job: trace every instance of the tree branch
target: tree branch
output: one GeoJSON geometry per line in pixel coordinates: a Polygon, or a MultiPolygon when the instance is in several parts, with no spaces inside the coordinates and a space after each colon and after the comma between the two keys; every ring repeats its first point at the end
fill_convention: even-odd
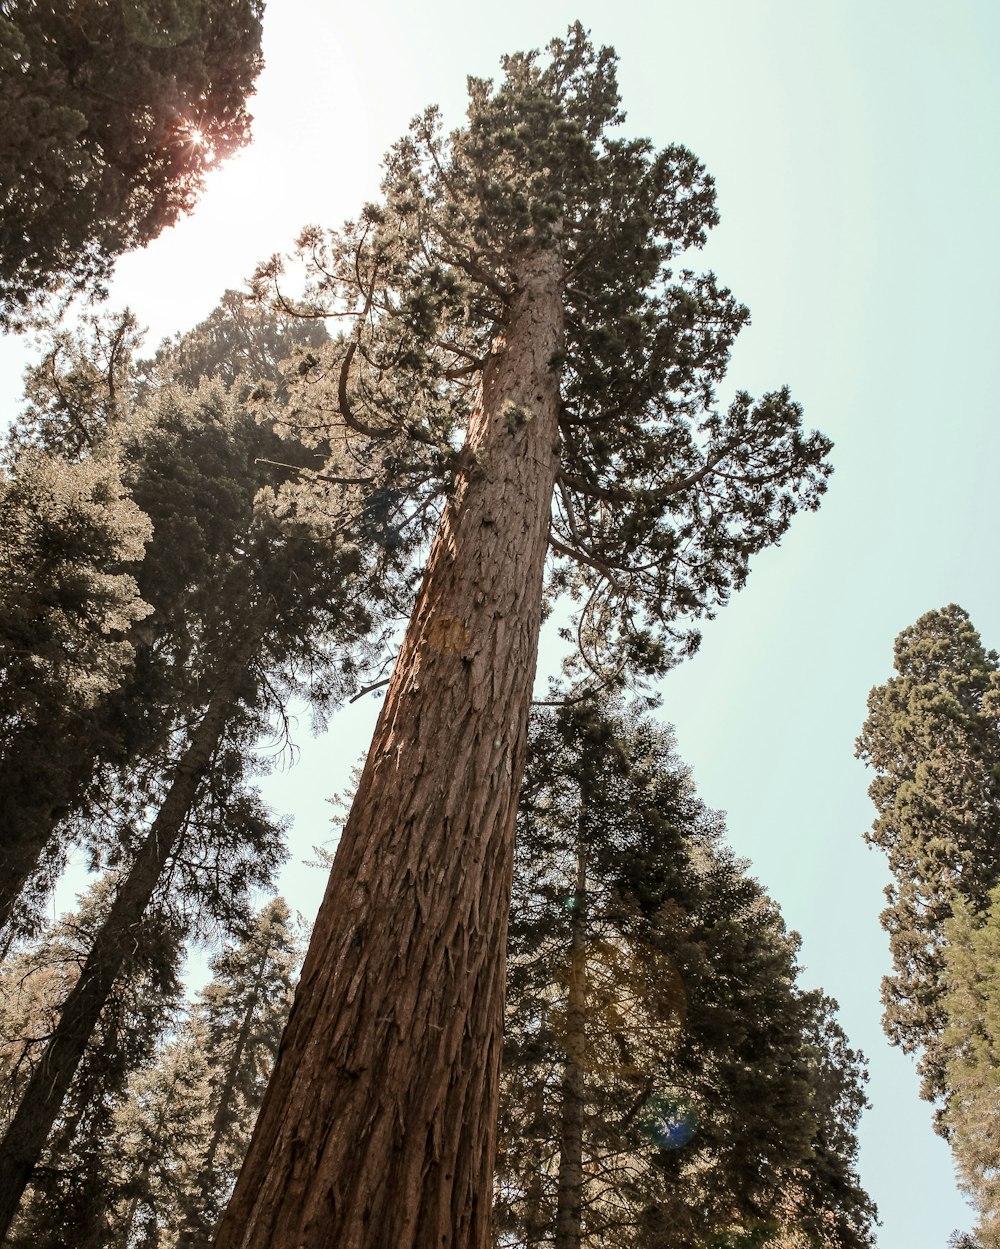
{"type": "Polygon", "coordinates": [[[624,588],[618,582],[615,569],[593,557],[563,544],[550,530],[549,539],[549,546],[553,549],[577,562],[585,564],[593,568],[604,576],[615,590],[619,592],[624,592],[624,588]]]}

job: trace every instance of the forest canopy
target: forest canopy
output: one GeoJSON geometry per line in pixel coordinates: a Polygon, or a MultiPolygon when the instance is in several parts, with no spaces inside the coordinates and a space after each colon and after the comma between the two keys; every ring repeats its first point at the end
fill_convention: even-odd
{"type": "Polygon", "coordinates": [[[145,245],[194,206],[210,169],[250,141],[250,117],[245,107],[263,63],[260,46],[263,0],[91,0],[76,4],[39,4],[31,0],[4,0],[0,5],[0,212],[0,329],[24,325],[46,296],[102,292],[115,261],[123,252],[145,245]]]}
{"type": "MultiPolygon", "coordinates": [[[[495,79],[469,78],[467,118],[452,129],[431,106],[387,152],[379,196],[341,225],[311,224],[195,326],[149,347],[130,311],[59,320],[73,295],[102,296],[116,259],[192,209],[211,168],[250,139],[247,103],[262,62],[260,0],[99,0],[64,11],[0,0],[0,66],[11,125],[0,149],[0,319],[7,330],[44,326],[46,337],[0,451],[0,1232],[13,1249],[326,1249],[872,1249],[878,1217],[856,1166],[867,1073],[828,993],[803,983],[798,937],[697,792],[657,706],[710,621],[827,489],[832,445],[781,383],[754,397],[728,380],[729,357],[750,311],[696,256],[719,221],[714,180],[694,152],[626,132],[615,55],[576,24],[544,49],[506,55],[495,79]],[[276,758],[292,765],[301,724],[322,732],[347,703],[375,694],[379,716],[347,806],[316,923],[278,895],[290,820],[260,789],[276,758]],[[537,666],[545,623],[561,643],[562,672],[537,666]],[[56,918],[71,862],[87,876],[75,905],[56,918]],[[207,968],[198,992],[185,981],[192,956],[207,968]]],[[[912,1054],[981,1224],[962,1249],[1000,1245],[996,1166],[998,827],[997,659],[956,605],[926,614],[896,640],[896,675],[873,690],[857,753],[875,770],[870,844],[886,852],[892,877],[883,918],[894,967],[882,986],[887,1035],[912,1054]]]]}

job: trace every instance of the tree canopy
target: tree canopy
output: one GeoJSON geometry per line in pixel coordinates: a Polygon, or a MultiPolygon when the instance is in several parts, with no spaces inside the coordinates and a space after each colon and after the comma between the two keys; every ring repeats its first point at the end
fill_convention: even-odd
{"type": "Polygon", "coordinates": [[[495,1216],[500,1245],[647,1249],[782,1243],[785,1236],[836,1249],[870,1247],[874,1208],[856,1179],[856,1131],[864,1100],[864,1062],[848,1045],[829,998],[797,987],[797,936],[786,931],[777,908],[724,844],[722,820],[701,805],[667,730],[636,709],[590,700],[533,713],[518,820],[495,1216]]]}
{"type": "Polygon", "coordinates": [[[506,57],[500,83],[470,80],[467,125],[446,137],[435,109],[424,112],[387,156],[382,198],[337,232],[309,227],[298,241],[307,287],[291,301],[283,292],[280,257],[260,267],[255,288],[287,309],[344,327],[328,347],[301,354],[283,418],[329,448],[323,481],[333,489],[357,486],[403,500],[399,530],[438,526],[312,939],[286,1036],[234,1196],[220,1225],[219,1249],[306,1249],[330,1242],[410,1247],[488,1243],[508,909],[516,807],[542,613],[563,590],[577,596],[578,667],[604,685],[661,673],[697,643],[690,621],[710,614],[744,583],[753,554],[780,539],[798,510],[817,506],[829,472],[827,438],[803,432],[800,410],[784,389],[717,408],[714,390],[746,312],[713,277],[673,268],[716,220],[711,182],[687,149],[612,138],[620,113],[613,51],[593,47],[579,23],[547,51],[506,57]],[[416,914],[402,913],[393,900],[416,894],[416,914]]]}
{"type": "MultiPolygon", "coordinates": [[[[593,47],[579,22],[547,51],[504,57],[502,81],[470,79],[467,125],[447,135],[437,108],[426,109],[387,156],[382,198],[338,231],[312,226],[302,232],[296,253],[310,277],[300,299],[282,292],[283,258],[276,256],[257,270],[255,291],[289,309],[346,327],[329,348],[304,354],[295,377],[289,418],[333,438],[330,476],[345,475],[348,458],[379,483],[418,492],[438,483],[449,490],[455,470],[488,472],[485,447],[455,446],[468,426],[485,368],[506,338],[525,256],[558,254],[559,347],[548,363],[560,383],[554,445],[559,457],[549,544],[552,555],[547,594],[569,591],[581,604],[578,633],[584,670],[658,672],[698,644],[696,632],[675,622],[710,614],[744,584],[752,555],[780,539],[797,509],[817,507],[830,471],[827,438],[802,430],[801,411],[783,387],[755,401],[743,391],[721,412],[714,393],[749,311],[710,273],[696,274],[685,261],[718,220],[713,180],[691,152],[676,143],[658,151],[648,139],[617,139],[609,132],[622,121],[613,50],[593,47]]],[[[507,398],[510,434],[532,417],[507,398]]]]}
{"type": "Polygon", "coordinates": [[[967,904],[975,914],[987,908],[990,891],[1000,879],[1000,731],[1000,666],[996,652],[986,650],[966,611],[954,604],[925,614],[898,635],[894,649],[896,675],[870,692],[867,718],[857,744],[857,754],[877,772],[869,790],[878,814],[865,840],[887,853],[892,880],[881,922],[889,934],[894,970],[883,982],[884,1024],[887,1035],[907,1052],[919,1052],[923,1095],[930,1099],[947,1097],[946,1048],[941,1035],[947,1020],[942,1000],[945,927],[956,903],[967,904]]]}
{"type": "Polygon", "coordinates": [[[0,5],[0,111],[5,119],[0,144],[0,328],[18,327],[46,294],[100,289],[119,254],[149,242],[194,205],[210,169],[249,141],[250,119],[245,106],[262,65],[260,46],[263,0],[89,0],[84,4],[38,4],[30,0],[4,0],[0,5]]]}

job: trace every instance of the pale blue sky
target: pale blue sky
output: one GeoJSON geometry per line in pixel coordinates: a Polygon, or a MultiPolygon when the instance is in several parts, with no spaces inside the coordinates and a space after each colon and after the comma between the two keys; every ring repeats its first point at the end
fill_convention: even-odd
{"type": "MultiPolygon", "coordinates": [[[[627,131],[691,146],[717,179],[722,219],[705,259],[754,313],[734,355],[731,384],[757,392],[788,382],[812,425],[833,436],[836,472],[820,513],[798,518],[781,548],[758,559],[747,587],[706,630],[701,654],[663,682],[664,708],[706,803],[727,810],[731,839],[801,933],[807,985],[819,984],[841,1002],[843,1024],[871,1061],[870,1110],[862,1129],[862,1177],[881,1210],[880,1249],[944,1249],[949,1232],[972,1223],[907,1059],[887,1046],[879,1029],[879,978],[887,968],[886,939],[878,923],[885,869],[861,839],[871,817],[866,775],[852,754],[869,687],[889,676],[893,637],[923,612],[955,600],[968,610],[988,645],[1000,646],[995,544],[1000,527],[997,225],[1000,8],[986,1],[710,0],[687,4],[535,0],[472,6],[465,0],[373,0],[362,9],[324,0],[272,0],[264,22],[267,66],[259,84],[255,146],[214,176],[196,214],[120,266],[113,299],[132,306],[155,339],[202,319],[226,287],[239,286],[260,257],[285,246],[305,221],[336,224],[376,193],[380,155],[425,103],[439,102],[448,121],[461,122],[466,74],[494,75],[502,52],[543,44],[577,18],[618,51],[627,131]]],[[[269,797],[297,815],[296,854],[329,836],[326,798],[343,784],[373,725],[377,703],[367,701],[340,714],[325,742],[310,743],[303,723],[300,766],[267,782],[269,797]]],[[[317,871],[296,869],[284,881],[292,905],[314,911],[322,883],[317,871]]],[[[0,341],[0,392],[14,405],[24,348],[0,341]]]]}

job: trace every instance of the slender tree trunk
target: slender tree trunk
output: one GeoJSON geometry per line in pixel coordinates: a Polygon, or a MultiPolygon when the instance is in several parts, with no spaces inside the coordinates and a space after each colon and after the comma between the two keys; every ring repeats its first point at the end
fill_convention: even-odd
{"type": "MultiPolygon", "coordinates": [[[[559,1165],[554,1249],[579,1249],[581,1234],[581,1215],[583,1176],[583,1140],[585,1075],[587,968],[587,894],[585,846],[581,827],[577,845],[577,869],[571,935],[570,971],[566,1027],[566,1050],[561,1090],[560,1159],[559,1165]]],[[[580,824],[585,817],[585,802],[581,797],[580,824]]]]}
{"type": "Polygon", "coordinates": [[[544,1196],[542,1168],[543,1164],[543,1139],[541,1135],[544,1121],[544,1080],[540,1077],[535,1083],[531,1096],[533,1141],[529,1161],[530,1170],[528,1174],[525,1197],[525,1211],[523,1231],[525,1245],[530,1249],[542,1243],[543,1221],[542,1205],[544,1196]]]}
{"type": "Polygon", "coordinates": [[[505,337],[494,346],[468,431],[468,467],[445,511],[335,861],[279,1055],[244,1166],[216,1240],[221,1249],[488,1249],[516,800],[524,764],[528,712],[537,655],[544,559],[558,458],[558,377],[554,358],[563,345],[562,256],[553,250],[529,255],[521,264],[505,337]]]}
{"type": "Polygon", "coordinates": [[[232,1098],[257,1009],[259,1005],[266,967],[271,950],[268,946],[263,952],[256,970],[248,1004],[240,1028],[219,1096],[219,1101],[214,1115],[209,1143],[200,1168],[199,1182],[198,1222],[190,1215],[186,1218],[178,1243],[179,1249],[191,1249],[201,1235],[214,1230],[205,1216],[209,1203],[209,1194],[214,1173],[216,1156],[223,1136],[233,1122],[232,1098]]]}
{"type": "Polygon", "coordinates": [[[98,933],[77,982],[66,999],[57,1026],[26,1087],[18,1108],[0,1144],[0,1242],[6,1236],[30,1177],[40,1157],[104,1005],[112,990],[130,947],[130,933],[139,923],[165,867],[178,843],[200,781],[210,761],[228,717],[238,683],[245,675],[245,667],[256,647],[256,640],[239,648],[176,768],[168,793],[98,933]]]}

